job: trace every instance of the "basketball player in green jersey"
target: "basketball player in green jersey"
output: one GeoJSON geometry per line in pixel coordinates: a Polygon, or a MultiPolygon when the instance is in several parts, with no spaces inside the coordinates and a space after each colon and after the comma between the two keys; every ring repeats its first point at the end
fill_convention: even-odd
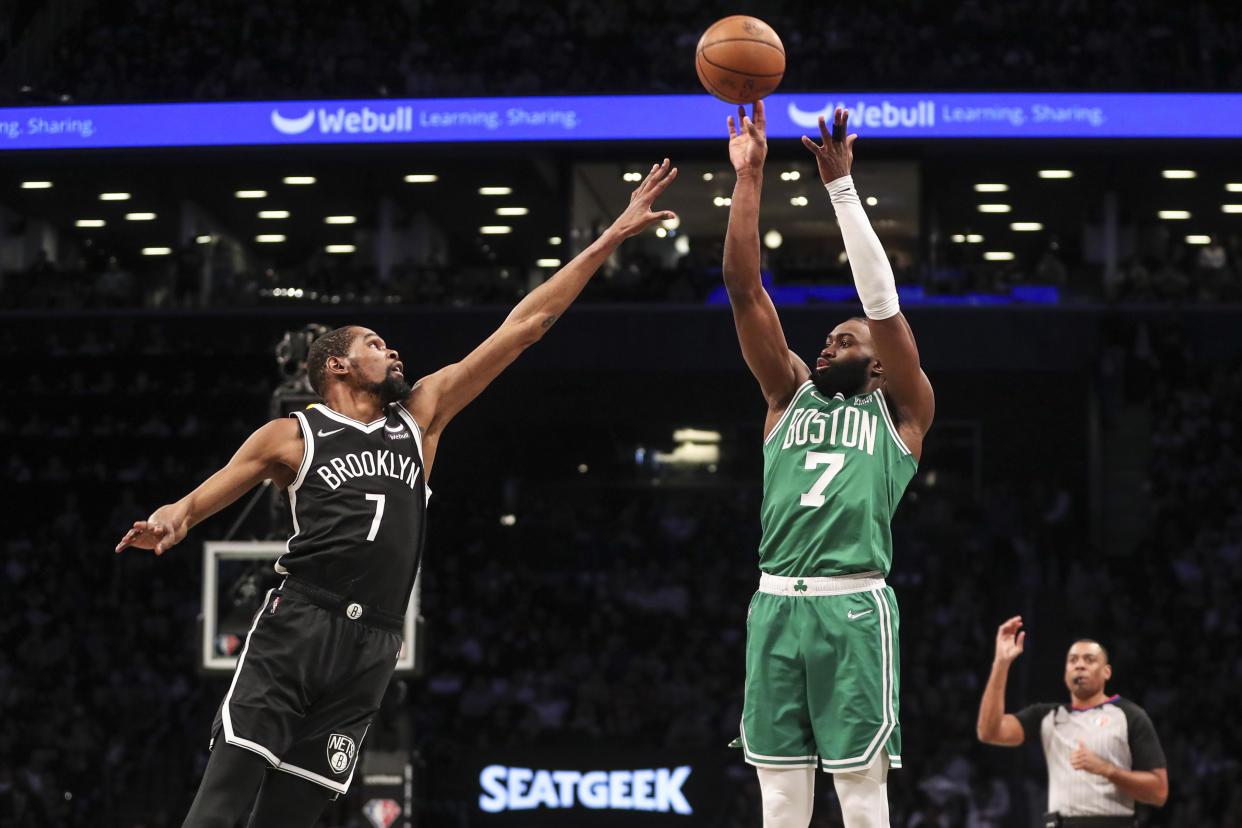
{"type": "Polygon", "coordinates": [[[725,243],[723,273],[743,354],[766,399],[760,584],[748,610],[746,684],[740,738],[746,761],[758,768],[765,828],[806,828],[812,815],[815,767],[833,774],[846,828],[888,827],[887,770],[900,765],[898,705],[898,609],[892,590],[884,584],[892,559],[890,518],[916,467],[934,411],[933,391],[921,367],[913,334],[899,307],[892,269],[860,203],[850,173],[855,135],[846,136],[848,111],[836,109],[832,132],[820,117],[821,145],[805,137],[835,210],[866,318],[848,319],[831,330],[812,370],[788,347],[775,307],[761,284],[758,220],[766,144],[763,103],[757,102],[749,119],[742,108],[729,120],[729,154],[737,175],[725,243]]]}

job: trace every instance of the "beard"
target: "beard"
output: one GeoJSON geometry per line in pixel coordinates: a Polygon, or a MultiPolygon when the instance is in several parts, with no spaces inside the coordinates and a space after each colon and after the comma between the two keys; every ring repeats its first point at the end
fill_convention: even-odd
{"type": "Polygon", "coordinates": [[[870,376],[870,361],[865,359],[846,361],[832,361],[826,369],[813,369],[811,378],[816,388],[824,395],[830,397],[839,393],[846,397],[856,394],[864,387],[870,376]]]}
{"type": "Polygon", "coordinates": [[[382,381],[365,386],[365,390],[378,396],[383,406],[393,402],[404,402],[412,392],[412,386],[406,381],[404,377],[394,372],[390,371],[382,381]]]}

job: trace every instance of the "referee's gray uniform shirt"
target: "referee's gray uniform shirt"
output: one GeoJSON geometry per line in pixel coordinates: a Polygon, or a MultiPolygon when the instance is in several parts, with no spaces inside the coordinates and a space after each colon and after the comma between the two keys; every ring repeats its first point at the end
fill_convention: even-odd
{"type": "Polygon", "coordinates": [[[1083,770],[1075,770],[1070,763],[1070,755],[1081,739],[1087,748],[1105,760],[1123,769],[1146,771],[1166,767],[1166,760],[1153,726],[1145,711],[1134,703],[1115,695],[1098,706],[1082,709],[1051,703],[1031,705],[1016,713],[1028,742],[1038,735],[1043,747],[1048,769],[1048,811],[1067,816],[1134,816],[1135,801],[1102,776],[1083,770]]]}

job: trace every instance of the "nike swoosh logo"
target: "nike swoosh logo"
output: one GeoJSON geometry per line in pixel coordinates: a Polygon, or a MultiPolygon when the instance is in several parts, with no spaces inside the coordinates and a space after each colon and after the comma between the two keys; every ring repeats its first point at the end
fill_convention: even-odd
{"type": "Polygon", "coordinates": [[[873,610],[869,609],[868,610],[856,613],[852,611],[846,613],[849,620],[854,620],[861,617],[873,612],[873,610]]]}
{"type": "Polygon", "coordinates": [[[329,431],[326,432],[322,429],[318,431],[318,437],[326,437],[344,430],[344,427],[329,431]]]}

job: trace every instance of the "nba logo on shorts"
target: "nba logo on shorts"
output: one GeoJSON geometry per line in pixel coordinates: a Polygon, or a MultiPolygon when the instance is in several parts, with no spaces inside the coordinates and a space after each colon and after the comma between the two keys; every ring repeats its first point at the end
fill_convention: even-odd
{"type": "Polygon", "coordinates": [[[344,773],[351,765],[356,752],[355,743],[349,736],[334,733],[329,736],[327,747],[327,756],[329,764],[334,773],[339,774],[344,773]]]}

